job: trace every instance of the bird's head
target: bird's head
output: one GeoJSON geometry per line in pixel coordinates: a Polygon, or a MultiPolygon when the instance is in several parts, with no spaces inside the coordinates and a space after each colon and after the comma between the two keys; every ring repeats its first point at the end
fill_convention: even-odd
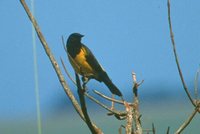
{"type": "Polygon", "coordinates": [[[70,43],[78,43],[82,40],[80,39],[85,35],[83,35],[79,33],[73,33],[68,37],[67,44],[70,43]]]}

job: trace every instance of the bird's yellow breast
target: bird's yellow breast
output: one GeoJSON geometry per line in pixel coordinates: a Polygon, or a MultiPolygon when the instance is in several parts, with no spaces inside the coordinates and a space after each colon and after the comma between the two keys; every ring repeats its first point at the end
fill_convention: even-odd
{"type": "Polygon", "coordinates": [[[83,48],[81,48],[79,54],[76,55],[75,58],[72,58],[68,53],[69,60],[76,72],[82,75],[87,76],[91,76],[95,74],[94,70],[92,68],[87,61],[86,58],[87,53],[85,49],[83,48]]]}

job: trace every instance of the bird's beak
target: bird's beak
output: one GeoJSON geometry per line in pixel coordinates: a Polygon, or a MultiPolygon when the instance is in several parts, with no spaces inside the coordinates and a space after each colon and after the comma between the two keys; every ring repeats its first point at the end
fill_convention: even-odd
{"type": "Polygon", "coordinates": [[[81,36],[80,34],[81,38],[85,36],[81,34],[81,36]]]}

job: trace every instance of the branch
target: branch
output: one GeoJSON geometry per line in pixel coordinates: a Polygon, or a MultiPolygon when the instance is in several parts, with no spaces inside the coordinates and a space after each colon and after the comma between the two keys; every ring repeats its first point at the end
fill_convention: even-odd
{"type": "MultiPolygon", "coordinates": [[[[124,106],[124,102],[120,100],[117,100],[113,98],[111,98],[103,94],[96,90],[93,90],[94,94],[95,93],[103,98],[104,98],[110,101],[115,102],[119,104],[123,104],[124,106]]],[[[132,103],[128,103],[128,105],[133,106],[133,104],[132,103]]]]}
{"type": "MultiPolygon", "coordinates": [[[[176,134],[180,134],[189,124],[194,117],[199,110],[200,112],[199,108],[199,104],[196,104],[192,98],[189,92],[186,84],[184,80],[184,78],[182,74],[181,68],[179,62],[176,50],[175,40],[174,39],[174,35],[172,29],[171,19],[170,14],[170,0],[168,0],[168,4],[167,2],[168,8],[168,18],[170,31],[170,35],[173,48],[173,50],[177,66],[180,77],[185,91],[188,97],[191,102],[195,107],[195,109],[191,115],[176,132],[176,134]]],[[[197,75],[196,79],[198,77],[197,75]]],[[[197,74],[198,76],[198,73],[197,74]]]]}
{"type": "MultiPolygon", "coordinates": [[[[124,104],[124,105],[126,109],[127,113],[127,122],[125,127],[126,133],[127,134],[131,134],[135,132],[131,131],[133,130],[133,113],[134,115],[133,111],[133,107],[129,106],[125,101],[124,104]]],[[[138,134],[140,133],[135,133],[137,134],[138,134]]],[[[137,130],[137,127],[136,128],[137,130]]]]}
{"type": "Polygon", "coordinates": [[[181,69],[179,62],[178,56],[176,50],[176,46],[174,38],[174,34],[173,33],[171,21],[170,8],[170,0],[168,0],[168,4],[167,2],[168,8],[168,20],[170,32],[171,42],[172,42],[173,50],[175,58],[175,59],[177,66],[180,77],[185,91],[188,97],[192,104],[196,107],[196,105],[191,96],[188,90],[186,83],[185,83],[183,75],[181,69]]]}
{"type": "MultiPolygon", "coordinates": [[[[20,0],[20,1],[26,12],[36,31],[38,37],[46,53],[49,58],[54,69],[61,84],[65,92],[69,98],[73,105],[75,109],[83,121],[85,121],[85,119],[81,109],[80,106],[77,101],[67,84],[65,80],[63,75],[62,74],[57,62],[54,57],[44,37],[34,17],[30,11],[26,3],[25,4],[25,0],[20,0]]],[[[103,133],[93,122],[93,126],[94,126],[96,131],[98,131],[98,134],[102,134],[103,133]]]]}
{"type": "Polygon", "coordinates": [[[91,121],[87,111],[87,109],[84,95],[85,89],[82,88],[80,82],[80,80],[78,74],[75,73],[77,86],[78,90],[79,99],[80,99],[81,108],[85,118],[87,126],[88,126],[92,134],[96,134],[97,133],[94,128],[91,121]]]}
{"type": "Polygon", "coordinates": [[[60,59],[65,72],[69,78],[72,82],[73,84],[77,85],[76,82],[71,76],[67,70],[65,65],[64,62],[60,56],[60,59]]]}
{"type": "Polygon", "coordinates": [[[133,100],[133,105],[131,106],[126,102],[124,102],[124,105],[126,109],[127,115],[126,120],[127,118],[127,122],[125,127],[126,133],[127,134],[142,134],[143,130],[142,130],[140,118],[141,116],[139,112],[139,105],[138,92],[138,88],[143,82],[143,81],[139,83],[137,82],[136,75],[134,72],[132,72],[133,82],[134,83],[133,88],[134,99],[133,100]],[[135,131],[133,128],[133,121],[135,124],[135,131]]]}
{"type": "MultiPolygon", "coordinates": [[[[168,19],[170,31],[170,35],[173,48],[173,50],[177,66],[180,77],[185,91],[189,99],[193,105],[194,107],[195,105],[195,110],[193,112],[190,116],[183,124],[176,132],[176,134],[180,134],[189,124],[192,120],[198,111],[199,112],[200,112],[199,107],[200,103],[198,103],[198,100],[196,104],[195,102],[192,98],[187,87],[186,83],[185,83],[183,75],[181,69],[178,58],[176,50],[175,40],[174,39],[174,35],[172,29],[171,19],[170,14],[170,0],[168,0],[168,4],[167,2],[168,8],[168,19]]],[[[198,72],[196,76],[196,82],[198,79],[198,72]]],[[[197,93],[197,88],[195,90],[197,93]]],[[[195,94],[197,94],[196,92],[195,94]]],[[[196,96],[197,98],[197,95],[196,96]]]]}
{"type": "Polygon", "coordinates": [[[140,117],[139,106],[138,92],[138,88],[140,84],[141,85],[143,81],[139,83],[137,81],[136,77],[136,73],[132,72],[132,76],[134,84],[133,89],[134,97],[134,101],[133,116],[134,120],[136,129],[135,132],[137,134],[142,134],[142,130],[143,132],[141,125],[140,117]]]}
{"type": "MultiPolygon", "coordinates": [[[[126,114],[126,112],[120,112],[109,108],[105,105],[103,104],[93,97],[86,93],[83,94],[88,97],[88,98],[102,107],[107,110],[114,114],[114,115],[118,117],[119,116],[120,117],[121,116],[125,116],[126,114]]],[[[74,81],[72,77],[67,70],[65,65],[62,59],[61,60],[62,64],[66,73],[67,73],[67,75],[74,84],[77,85],[75,81],[74,81]]],[[[106,96],[104,95],[99,92],[95,90],[94,92],[98,93],[96,94],[101,94],[102,96],[106,96]]],[[[115,100],[118,101],[120,100],[115,100]]]]}
{"type": "Polygon", "coordinates": [[[200,105],[200,103],[199,103],[193,112],[190,116],[181,126],[176,132],[175,134],[179,134],[187,127],[194,117],[198,111],[198,109],[200,105]]]}
{"type": "Polygon", "coordinates": [[[96,99],[89,95],[90,94],[85,93],[85,97],[86,96],[91,100],[103,108],[112,113],[115,115],[120,117],[121,116],[125,116],[128,114],[125,112],[123,112],[116,110],[108,108],[108,107],[100,102],[96,99]]]}
{"type": "Polygon", "coordinates": [[[66,45],[65,47],[64,37],[62,35],[62,41],[63,47],[66,53],[68,53],[67,50],[66,45]]]}

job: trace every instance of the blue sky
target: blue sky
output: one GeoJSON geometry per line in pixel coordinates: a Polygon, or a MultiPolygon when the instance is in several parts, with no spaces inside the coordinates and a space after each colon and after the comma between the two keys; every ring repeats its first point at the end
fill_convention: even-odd
{"type": "MultiPolygon", "coordinates": [[[[39,25],[52,51],[61,67],[60,56],[64,59],[67,67],[73,76],[73,71],[67,59],[61,43],[62,34],[66,40],[69,35],[74,32],[79,32],[85,35],[82,41],[85,44],[92,50],[96,57],[108,73],[114,82],[122,91],[126,95],[130,93],[132,84],[131,73],[133,69],[137,74],[138,80],[146,80],[142,87],[142,92],[148,94],[148,87],[154,87],[150,92],[156,92],[162,90],[160,87],[174,87],[166,89],[171,94],[180,91],[181,85],[172,51],[169,33],[167,14],[167,4],[166,0],[153,0],[149,1],[129,0],[124,1],[98,0],[89,0],[85,1],[77,0],[43,1],[35,0],[35,15],[39,25]]],[[[27,116],[35,111],[35,102],[34,79],[32,37],[31,24],[26,14],[19,1],[13,1],[1,0],[0,5],[0,14],[1,18],[0,25],[1,30],[0,34],[1,38],[0,55],[1,64],[0,87],[1,91],[0,98],[0,105],[1,107],[0,116],[9,117],[13,115],[27,116]]],[[[200,30],[199,1],[190,1],[188,0],[176,1],[171,0],[172,21],[181,67],[187,83],[192,87],[195,73],[200,63],[200,30]]],[[[65,95],[63,90],[60,85],[55,73],[38,39],[37,40],[37,51],[39,78],[39,84],[42,110],[57,104],[58,99],[65,101],[65,95]]],[[[104,88],[103,92],[108,92],[105,86],[94,81],[91,81],[88,86],[104,88]]],[[[66,78],[73,90],[74,87],[67,77],[66,78]]],[[[27,1],[30,7],[30,1],[27,1]]]]}

